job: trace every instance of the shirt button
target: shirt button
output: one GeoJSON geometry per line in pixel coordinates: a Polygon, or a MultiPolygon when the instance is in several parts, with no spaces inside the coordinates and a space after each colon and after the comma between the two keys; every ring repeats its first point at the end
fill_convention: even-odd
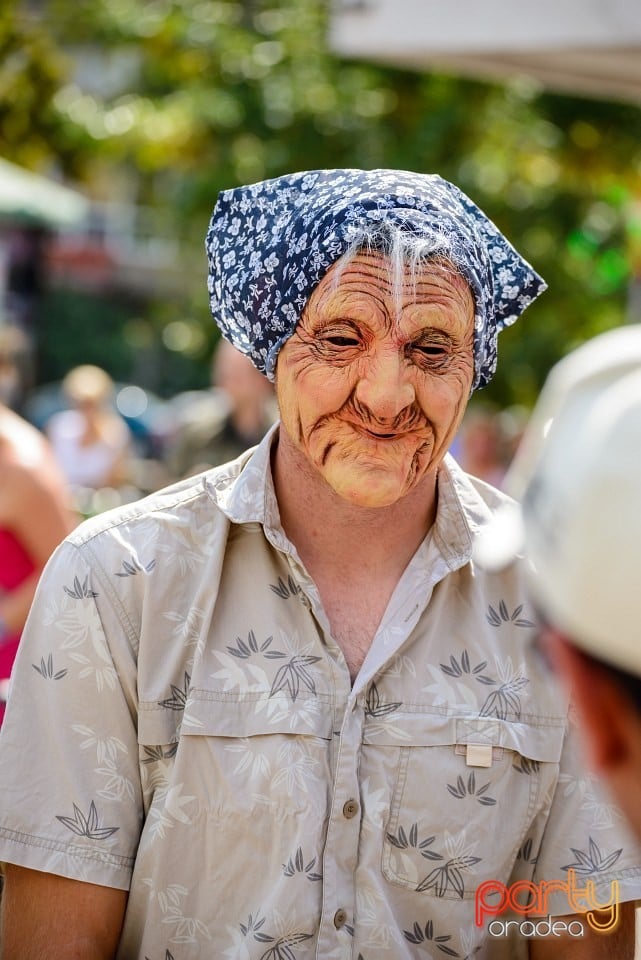
{"type": "Polygon", "coordinates": [[[346,923],[347,919],[347,914],[345,910],[341,908],[337,910],[334,916],[333,921],[336,929],[340,929],[346,923]]]}
{"type": "Polygon", "coordinates": [[[354,799],[350,799],[344,804],[343,809],[343,814],[345,818],[350,819],[356,815],[358,811],[358,803],[354,799]]]}

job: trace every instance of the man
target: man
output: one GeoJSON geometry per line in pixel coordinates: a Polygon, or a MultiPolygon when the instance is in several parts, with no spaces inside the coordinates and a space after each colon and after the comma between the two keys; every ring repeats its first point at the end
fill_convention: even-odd
{"type": "Polygon", "coordinates": [[[167,453],[166,462],[174,478],[183,478],[230,461],[249,448],[257,444],[277,418],[277,412],[274,408],[273,385],[253,364],[250,359],[238,351],[228,340],[220,339],[214,354],[212,364],[212,390],[184,393],[177,397],[177,427],[175,437],[167,453]]]}
{"type": "Polygon", "coordinates": [[[520,542],[526,542],[532,562],[531,588],[546,624],[545,647],[572,690],[592,767],[607,777],[615,796],[637,833],[641,835],[641,596],[638,564],[641,559],[641,326],[628,326],[598,336],[573,352],[553,369],[542,393],[509,476],[510,489],[523,500],[522,512],[506,515],[505,536],[486,539],[481,559],[495,566],[507,562],[520,542]]]}
{"type": "MultiPolygon", "coordinates": [[[[474,897],[481,882],[564,881],[579,855],[597,845],[603,856],[590,875],[601,894],[617,880],[622,902],[640,895],[639,853],[616,822],[597,822],[580,793],[566,790],[580,775],[565,704],[526,641],[535,630],[521,566],[487,576],[471,562],[472,544],[504,497],[466,476],[446,454],[473,389],[489,381],[495,368],[497,335],[542,290],[542,282],[474,203],[441,178],[399,171],[329,170],[295,174],[221,194],[207,236],[212,311],[225,336],[275,382],[281,421],[254,450],[227,465],[85,524],[50,564],[34,604],[1,743],[0,856],[8,862],[3,933],[6,956],[157,958],[409,958],[417,956],[497,956],[504,943],[475,922],[474,897]],[[33,669],[51,663],[46,678],[33,669]]],[[[565,942],[563,957],[601,957],[603,941],[585,925],[580,942],[565,942]]],[[[623,916],[607,944],[631,958],[632,938],[623,916]]],[[[569,917],[576,908],[558,888],[547,904],[550,914],[569,917]]],[[[530,943],[535,960],[558,955],[558,941],[530,943]]],[[[509,956],[528,956],[528,940],[520,939],[509,956]]]]}

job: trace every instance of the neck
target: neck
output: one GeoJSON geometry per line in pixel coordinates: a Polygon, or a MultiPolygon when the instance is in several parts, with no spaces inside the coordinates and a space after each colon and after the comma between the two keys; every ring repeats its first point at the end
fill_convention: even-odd
{"type": "Polygon", "coordinates": [[[309,463],[303,454],[291,442],[281,426],[278,442],[273,453],[273,470],[275,487],[283,528],[311,573],[319,565],[326,567],[330,565],[337,571],[352,568],[355,561],[363,568],[392,573],[403,570],[430,529],[436,514],[436,475],[432,472],[422,479],[413,490],[394,504],[378,508],[356,506],[338,495],[309,463]]]}

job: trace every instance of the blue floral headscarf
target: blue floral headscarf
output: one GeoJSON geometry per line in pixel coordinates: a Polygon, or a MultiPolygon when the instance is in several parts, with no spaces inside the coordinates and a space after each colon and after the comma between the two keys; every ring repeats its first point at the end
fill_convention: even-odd
{"type": "Polygon", "coordinates": [[[370,233],[372,224],[392,221],[404,229],[432,241],[435,253],[450,260],[470,285],[475,303],[474,361],[475,369],[474,387],[483,386],[491,380],[496,367],[498,333],[513,322],[547,286],[486,215],[458,187],[436,175],[393,170],[328,169],[297,173],[221,192],[205,238],[209,265],[208,287],[212,314],[225,337],[252,360],[255,366],[273,380],[279,350],[294,331],[310,295],[328,270],[350,247],[364,227],[370,233]]]}

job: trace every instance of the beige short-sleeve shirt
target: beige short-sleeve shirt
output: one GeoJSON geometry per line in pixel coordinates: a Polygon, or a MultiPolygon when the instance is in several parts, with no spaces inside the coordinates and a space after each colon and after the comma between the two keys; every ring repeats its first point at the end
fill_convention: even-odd
{"type": "MultiPolygon", "coordinates": [[[[467,477],[449,457],[439,473],[438,519],[399,582],[353,687],[341,651],[332,638],[317,590],[281,529],[269,467],[270,434],[251,455],[81,525],[55,553],[41,581],[19,652],[6,721],[0,739],[0,860],[130,891],[119,959],[226,958],[246,960],[494,956],[488,925],[474,925],[474,893],[482,881],[563,880],[571,868],[602,892],[617,878],[622,900],[641,896],[641,860],[616,807],[602,795],[595,777],[584,771],[564,701],[530,644],[536,626],[519,565],[498,574],[479,570],[471,558],[472,541],[501,501],[501,495],[467,477]]],[[[573,912],[561,894],[549,903],[553,915],[573,912]]]]}

